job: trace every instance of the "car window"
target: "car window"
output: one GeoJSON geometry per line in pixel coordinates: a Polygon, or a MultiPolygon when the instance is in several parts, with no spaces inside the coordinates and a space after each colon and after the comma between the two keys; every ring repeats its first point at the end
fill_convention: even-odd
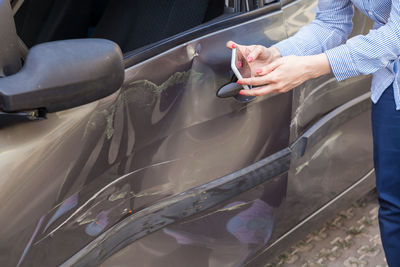
{"type": "Polygon", "coordinates": [[[234,8],[240,0],[130,0],[122,0],[116,1],[106,0],[24,0],[24,1],[12,0],[13,6],[21,4],[15,15],[17,33],[25,44],[30,47],[36,44],[51,41],[78,38],[103,38],[111,40],[119,44],[123,52],[128,52],[172,36],[207,22],[221,18],[228,14],[239,12],[234,8]]]}

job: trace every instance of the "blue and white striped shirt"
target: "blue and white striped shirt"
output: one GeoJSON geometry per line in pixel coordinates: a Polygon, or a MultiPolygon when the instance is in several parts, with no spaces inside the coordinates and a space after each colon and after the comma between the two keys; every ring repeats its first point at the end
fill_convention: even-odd
{"type": "Polygon", "coordinates": [[[400,0],[319,0],[318,9],[315,20],[310,24],[304,27],[292,37],[275,45],[283,56],[292,55],[312,55],[325,52],[328,58],[334,75],[338,81],[360,75],[365,75],[373,73],[372,90],[372,101],[376,103],[386,88],[393,84],[396,105],[396,109],[400,110],[400,72],[399,68],[400,48],[400,0]],[[352,29],[353,5],[375,22],[374,27],[367,35],[356,36],[346,41],[352,29]]]}

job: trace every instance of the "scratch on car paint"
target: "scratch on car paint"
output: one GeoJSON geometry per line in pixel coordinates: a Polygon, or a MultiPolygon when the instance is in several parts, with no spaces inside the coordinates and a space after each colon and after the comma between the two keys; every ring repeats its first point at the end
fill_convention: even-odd
{"type": "Polygon", "coordinates": [[[128,193],[127,191],[123,192],[119,192],[113,193],[113,194],[109,196],[108,200],[112,202],[116,201],[117,200],[125,198],[128,193]]]}
{"type": "Polygon", "coordinates": [[[199,56],[199,52],[201,51],[201,46],[202,45],[198,44],[195,49],[194,46],[190,45],[189,45],[186,47],[187,55],[190,60],[193,60],[194,58],[199,56]]]}
{"type": "Polygon", "coordinates": [[[117,192],[112,194],[108,199],[109,201],[113,202],[117,200],[125,198],[129,196],[129,198],[139,198],[149,196],[153,196],[165,193],[168,190],[172,188],[172,185],[168,184],[161,184],[161,185],[145,190],[137,194],[135,192],[131,191],[117,192]]]}
{"type": "Polygon", "coordinates": [[[129,85],[134,85],[140,84],[141,88],[145,87],[146,88],[150,88],[153,93],[157,95],[164,91],[168,88],[175,85],[188,83],[188,81],[195,83],[199,81],[201,78],[203,74],[192,69],[189,70],[184,72],[176,72],[172,75],[164,82],[160,85],[159,86],[156,84],[148,80],[140,80],[131,82],[129,85]],[[144,87],[142,83],[146,84],[144,85],[144,87]]]}
{"type": "Polygon", "coordinates": [[[232,206],[225,206],[225,207],[206,214],[202,216],[195,218],[191,220],[185,221],[182,223],[180,224],[185,224],[193,222],[204,218],[212,215],[216,214],[216,213],[233,211],[244,207],[253,203],[254,201],[255,200],[247,202],[242,203],[232,206]]]}
{"type": "Polygon", "coordinates": [[[44,228],[42,232],[43,234],[49,227],[49,226],[64,214],[74,208],[78,203],[78,194],[76,193],[64,201],[62,203],[44,228]]]}
{"type": "MultiPolygon", "coordinates": [[[[125,93],[134,91],[139,97],[139,92],[148,92],[152,93],[154,98],[152,104],[146,103],[145,109],[152,105],[153,109],[151,117],[151,122],[154,124],[160,121],[169,111],[173,106],[178,97],[183,91],[184,86],[195,84],[202,78],[203,74],[192,69],[182,72],[176,72],[173,74],[165,81],[159,85],[149,80],[137,80],[129,83],[128,87],[125,91],[125,93]],[[179,88],[173,100],[171,100],[168,106],[164,108],[160,108],[161,94],[164,93],[168,96],[170,87],[172,91],[176,90],[172,88],[176,86],[182,86],[182,88],[179,88]]],[[[133,96],[127,101],[132,101],[138,97],[133,96]]],[[[139,104],[144,105],[143,101],[140,101],[139,104]]],[[[144,97],[140,93],[141,99],[144,97]]]]}
{"type": "Polygon", "coordinates": [[[179,159],[173,159],[175,160],[171,160],[158,163],[154,164],[135,170],[120,177],[116,179],[112,182],[107,185],[97,192],[71,214],[67,219],[45,236],[36,242],[35,242],[34,246],[38,244],[49,237],[53,236],[55,232],[56,232],[62,227],[65,225],[81,211],[107,189],[133,174],[137,173],[150,168],[158,166],[172,163],[181,160],[179,159]]]}
{"type": "Polygon", "coordinates": [[[334,143],[343,133],[344,132],[338,131],[324,142],[316,151],[311,157],[309,160],[304,163],[300,165],[296,168],[296,175],[298,174],[307,166],[314,160],[321,155],[325,148],[331,148],[334,143]]]}
{"type": "MultiPolygon", "coordinates": [[[[134,152],[134,146],[136,142],[136,136],[134,128],[132,124],[132,122],[130,112],[128,108],[128,106],[125,102],[127,101],[124,101],[125,105],[125,113],[127,117],[128,136],[128,139],[126,148],[127,148],[126,152],[126,156],[131,156],[134,152]]],[[[125,96],[125,91],[123,91],[123,96],[125,96]]],[[[124,100],[126,99],[124,98],[123,98],[124,100]]]]}
{"type": "MultiPolygon", "coordinates": [[[[73,168],[75,164],[75,162],[71,162],[68,167],[63,178],[62,184],[59,188],[58,190],[56,199],[59,200],[61,196],[62,192],[62,188],[63,189],[68,177],[69,177],[70,173],[73,168]]],[[[59,208],[57,207],[63,203],[61,202],[52,209],[59,208]]]]}
{"type": "MultiPolygon", "coordinates": [[[[83,225],[88,224],[94,221],[95,221],[96,218],[91,218],[87,219],[83,219],[83,220],[79,222],[79,225],[83,225]]],[[[88,215],[86,213],[83,215],[88,215]]]]}
{"type": "Polygon", "coordinates": [[[114,129],[113,125],[114,123],[115,105],[113,105],[112,108],[111,112],[107,114],[106,119],[107,124],[105,133],[108,140],[110,140],[112,137],[114,133],[114,129]]]}
{"type": "Polygon", "coordinates": [[[136,194],[132,192],[132,196],[136,198],[144,197],[148,196],[152,196],[164,193],[164,192],[173,187],[169,184],[167,185],[163,184],[162,186],[161,184],[162,189],[159,190],[155,190],[158,188],[153,188],[146,191],[144,191],[138,194],[136,194]]]}
{"type": "MultiPolygon", "coordinates": [[[[108,163],[111,165],[116,161],[118,154],[120,150],[122,137],[124,130],[124,106],[123,108],[124,103],[121,101],[117,101],[115,105],[114,113],[114,117],[112,125],[113,129],[113,135],[111,140],[109,149],[108,154],[108,163]]],[[[107,122],[107,128],[106,133],[109,127],[108,123],[107,122]]]]}
{"type": "Polygon", "coordinates": [[[332,78],[318,86],[307,95],[306,94],[306,90],[304,89],[300,90],[299,102],[300,104],[297,108],[291,121],[291,127],[294,127],[295,132],[299,131],[298,130],[298,127],[300,123],[300,120],[306,107],[308,107],[308,101],[314,97],[314,95],[329,84],[335,81],[335,80],[336,79],[332,78]]]}

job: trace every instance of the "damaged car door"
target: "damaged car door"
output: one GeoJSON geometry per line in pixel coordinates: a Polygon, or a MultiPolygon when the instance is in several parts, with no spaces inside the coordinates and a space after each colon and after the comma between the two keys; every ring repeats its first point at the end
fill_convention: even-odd
{"type": "MultiPolygon", "coordinates": [[[[162,244],[159,258],[151,254],[142,254],[143,264],[153,265],[165,258],[180,259],[182,265],[189,259],[187,251],[206,246],[196,257],[199,263],[206,261],[220,261],[233,254],[225,249],[232,246],[246,249],[230,260],[235,263],[244,261],[269,240],[274,211],[280,204],[286,190],[286,176],[282,174],[287,166],[292,93],[258,98],[251,102],[241,102],[233,98],[220,99],[216,95],[217,90],[232,80],[233,75],[230,69],[230,51],[225,48],[225,42],[230,39],[244,44],[259,43],[268,46],[286,37],[280,3],[276,2],[265,5],[262,1],[245,6],[239,1],[220,2],[222,13],[208,22],[167,39],[157,36],[160,41],[141,48],[136,41],[123,42],[103,29],[93,29],[93,37],[116,38],[125,53],[125,79],[121,90],[101,99],[75,108],[46,114],[48,119],[33,122],[9,125],[0,130],[1,161],[2,170],[0,194],[1,210],[0,225],[8,225],[1,228],[1,250],[8,256],[0,259],[3,266],[16,265],[96,265],[129,244],[136,246],[150,242],[157,246],[162,244]],[[231,220],[237,212],[253,206],[266,218],[256,230],[257,237],[248,239],[241,236],[240,231],[231,220]],[[190,227],[195,233],[186,233],[189,221],[176,229],[165,227],[191,215],[202,216],[204,212],[210,214],[203,218],[210,220],[212,227],[190,227]],[[250,174],[282,157],[285,164],[277,164],[252,179],[240,172],[244,169],[250,174]],[[258,184],[264,184],[255,191],[249,193],[243,198],[240,194],[258,184]],[[221,205],[222,211],[204,211],[216,205],[221,205]],[[114,230],[126,226],[137,229],[126,232],[114,230]],[[223,202],[234,196],[241,196],[227,203],[223,202]],[[194,247],[181,245],[194,242],[194,247]],[[95,250],[85,248],[90,243],[95,250]]],[[[56,39],[66,29],[56,24],[68,19],[68,13],[53,15],[50,10],[60,8],[61,2],[51,6],[44,29],[32,43],[56,39]],[[46,40],[47,33],[57,33],[53,39],[46,40]]],[[[185,4],[181,1],[188,14],[204,10],[200,24],[208,14],[206,7],[214,7],[207,0],[185,4]]],[[[113,7],[104,17],[112,25],[111,15],[118,7],[113,7]]],[[[175,17],[174,28],[179,30],[181,21],[175,17]]],[[[137,8],[154,8],[146,2],[137,8]]],[[[21,29],[16,23],[20,32],[31,24],[26,22],[21,29]]]]}

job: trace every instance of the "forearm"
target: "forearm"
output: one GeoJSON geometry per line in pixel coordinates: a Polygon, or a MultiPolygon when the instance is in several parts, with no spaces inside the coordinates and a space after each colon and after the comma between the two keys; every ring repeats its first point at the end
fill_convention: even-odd
{"type": "Polygon", "coordinates": [[[331,65],[332,71],[336,78],[340,81],[354,76],[370,74],[384,68],[390,67],[393,62],[397,61],[400,55],[400,2],[397,0],[392,0],[392,7],[389,20],[385,25],[376,30],[372,30],[366,35],[362,35],[356,36],[348,40],[345,44],[329,50],[325,52],[331,65]]]}
{"type": "Polygon", "coordinates": [[[276,44],[275,47],[281,52],[282,56],[294,55],[299,56],[317,55],[327,50],[337,46],[345,42],[352,29],[352,25],[353,10],[352,3],[348,0],[320,0],[316,17],[310,24],[302,28],[293,36],[276,44]]]}

